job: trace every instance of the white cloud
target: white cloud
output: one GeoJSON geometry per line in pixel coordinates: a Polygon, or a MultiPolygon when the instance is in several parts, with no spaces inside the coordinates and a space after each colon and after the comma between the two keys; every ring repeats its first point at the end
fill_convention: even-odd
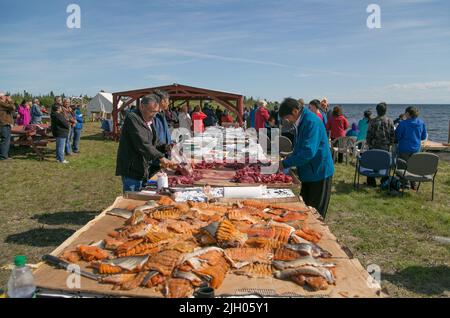
{"type": "Polygon", "coordinates": [[[267,61],[255,59],[243,58],[225,56],[213,54],[195,52],[195,51],[184,50],[175,48],[167,48],[164,47],[160,48],[145,48],[140,51],[152,55],[164,55],[168,54],[178,56],[183,56],[204,59],[222,60],[223,61],[236,62],[252,64],[257,64],[270,66],[283,67],[289,67],[288,65],[276,62],[267,61]]]}
{"type": "Polygon", "coordinates": [[[148,74],[150,75],[146,75],[145,78],[148,79],[154,80],[160,82],[168,82],[166,83],[172,82],[176,82],[177,80],[174,76],[167,74],[148,74]]]}
{"type": "Polygon", "coordinates": [[[394,90],[450,90],[450,81],[433,81],[429,82],[420,82],[414,83],[398,84],[394,84],[387,86],[387,89],[394,90]]]}

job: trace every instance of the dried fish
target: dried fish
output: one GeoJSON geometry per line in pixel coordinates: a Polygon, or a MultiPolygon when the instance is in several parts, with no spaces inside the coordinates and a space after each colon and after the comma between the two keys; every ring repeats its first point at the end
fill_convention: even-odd
{"type": "Polygon", "coordinates": [[[172,277],[176,278],[180,278],[188,280],[195,286],[200,286],[203,282],[201,278],[195,274],[189,271],[182,271],[178,269],[175,269],[172,275],[172,277]]]}
{"type": "Polygon", "coordinates": [[[216,238],[219,245],[223,247],[240,247],[244,245],[248,237],[246,234],[239,231],[236,228],[229,220],[223,220],[219,225],[216,234],[216,238]]]}
{"type": "Polygon", "coordinates": [[[113,208],[113,209],[106,212],[106,214],[119,217],[126,219],[128,219],[132,216],[132,212],[126,209],[117,208],[113,208]]]}
{"type": "Polygon", "coordinates": [[[98,273],[101,274],[109,274],[109,275],[113,274],[117,274],[122,272],[124,270],[120,267],[116,266],[100,262],[92,262],[90,265],[90,267],[97,269],[98,273]]]}
{"type": "Polygon", "coordinates": [[[169,278],[166,282],[165,291],[165,295],[170,298],[184,298],[192,294],[193,293],[193,289],[191,284],[189,280],[180,278],[169,278]]]}
{"type": "Polygon", "coordinates": [[[233,271],[234,274],[247,276],[251,278],[262,278],[274,276],[273,275],[274,270],[271,264],[264,264],[254,263],[256,264],[251,264],[241,268],[233,271]]]}
{"type": "Polygon", "coordinates": [[[90,262],[96,260],[102,260],[108,258],[109,255],[108,252],[98,247],[94,246],[82,245],[77,246],[77,248],[78,254],[80,254],[83,259],[84,260],[90,262]]]}
{"type": "Polygon", "coordinates": [[[111,284],[119,285],[127,282],[133,280],[136,276],[136,274],[115,274],[117,275],[112,275],[100,278],[100,282],[104,283],[111,284]]]}
{"type": "Polygon", "coordinates": [[[143,265],[147,262],[148,258],[148,256],[133,256],[131,257],[124,257],[103,261],[106,263],[112,265],[117,266],[126,270],[131,271],[142,268],[143,265]]]}
{"type": "Polygon", "coordinates": [[[144,267],[147,270],[152,270],[157,271],[166,276],[170,275],[177,264],[182,253],[175,250],[166,250],[161,252],[154,255],[150,256],[147,262],[144,267]]]}
{"type": "Polygon", "coordinates": [[[153,209],[158,206],[157,202],[152,200],[149,201],[144,204],[144,205],[138,206],[132,211],[134,212],[138,212],[147,213],[153,209]]]}
{"type": "Polygon", "coordinates": [[[331,253],[323,249],[319,246],[315,244],[307,242],[308,243],[289,244],[285,244],[284,247],[291,250],[295,251],[301,254],[302,255],[307,256],[307,255],[318,258],[328,258],[333,257],[331,253]]]}
{"type": "Polygon", "coordinates": [[[69,262],[70,263],[76,263],[80,261],[80,256],[78,252],[74,251],[65,251],[60,257],[60,258],[69,262]]]}
{"type": "Polygon", "coordinates": [[[274,267],[280,270],[282,270],[290,268],[296,268],[304,266],[325,267],[335,267],[335,264],[329,263],[323,263],[314,258],[310,256],[304,256],[297,259],[290,261],[273,261],[272,263],[274,267]]]}
{"type": "Polygon", "coordinates": [[[270,249],[266,248],[230,248],[225,250],[225,254],[229,257],[236,262],[248,262],[253,263],[257,262],[262,263],[267,263],[271,261],[273,257],[273,254],[270,249]]]}
{"type": "Polygon", "coordinates": [[[325,278],[329,284],[335,284],[335,279],[333,273],[329,269],[321,267],[307,266],[302,266],[304,267],[292,268],[274,272],[274,276],[279,279],[290,279],[292,276],[303,275],[319,276],[325,278]]]}

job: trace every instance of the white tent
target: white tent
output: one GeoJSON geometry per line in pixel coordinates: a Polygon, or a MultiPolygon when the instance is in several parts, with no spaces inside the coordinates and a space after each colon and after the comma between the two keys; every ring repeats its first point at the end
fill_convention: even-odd
{"type": "MultiPolygon", "coordinates": [[[[87,106],[87,116],[92,118],[93,114],[98,115],[102,118],[110,118],[112,113],[113,107],[113,97],[111,93],[99,92],[95,97],[91,99],[91,100],[87,106]]],[[[119,106],[122,105],[122,101],[119,101],[119,106]]]]}

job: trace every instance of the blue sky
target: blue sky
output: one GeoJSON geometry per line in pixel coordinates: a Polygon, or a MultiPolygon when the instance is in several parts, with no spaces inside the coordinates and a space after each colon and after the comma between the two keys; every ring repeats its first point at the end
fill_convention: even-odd
{"type": "Polygon", "coordinates": [[[178,83],[239,93],[278,101],[288,96],[310,99],[327,95],[332,102],[376,102],[384,100],[390,103],[450,103],[450,1],[446,0],[329,0],[294,0],[272,1],[261,0],[123,1],[74,0],[70,1],[0,0],[0,91],[21,91],[25,89],[34,94],[49,92],[94,95],[98,90],[115,91],[178,83]],[[367,7],[371,2],[381,6],[382,28],[373,30],[366,27],[367,7]],[[66,8],[71,2],[81,6],[81,29],[68,29],[66,8]]]}

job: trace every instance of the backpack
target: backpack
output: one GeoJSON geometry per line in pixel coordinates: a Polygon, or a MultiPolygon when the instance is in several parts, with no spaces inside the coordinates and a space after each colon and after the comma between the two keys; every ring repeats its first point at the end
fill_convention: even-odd
{"type": "Polygon", "coordinates": [[[402,186],[401,182],[397,177],[393,176],[390,177],[381,183],[381,189],[384,190],[389,190],[389,184],[391,189],[391,190],[400,191],[402,186]]]}

